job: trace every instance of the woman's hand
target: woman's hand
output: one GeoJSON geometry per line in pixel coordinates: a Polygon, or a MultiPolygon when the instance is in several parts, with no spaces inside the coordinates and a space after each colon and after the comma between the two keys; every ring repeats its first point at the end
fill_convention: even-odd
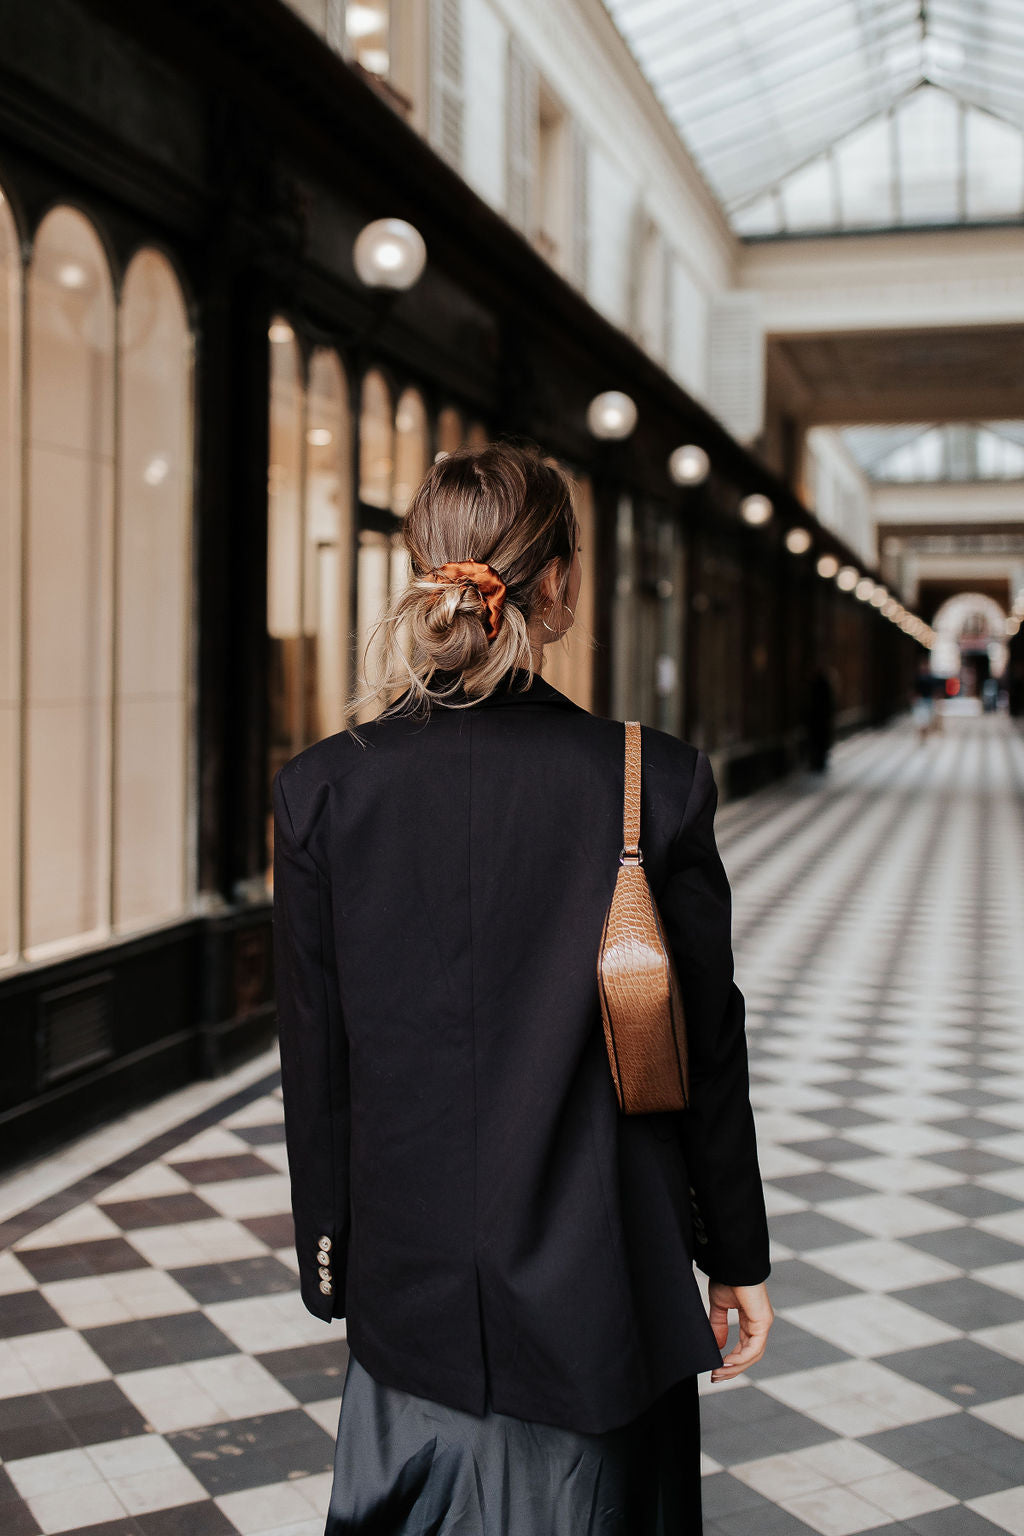
{"type": "Polygon", "coordinates": [[[729,1330],[728,1311],[735,1308],[738,1312],[739,1343],[724,1359],[723,1365],[712,1371],[710,1379],[714,1382],[732,1379],[762,1357],[774,1315],[765,1283],[746,1286],[732,1286],[712,1279],[709,1283],[709,1319],[720,1350],[725,1350],[729,1330]]]}

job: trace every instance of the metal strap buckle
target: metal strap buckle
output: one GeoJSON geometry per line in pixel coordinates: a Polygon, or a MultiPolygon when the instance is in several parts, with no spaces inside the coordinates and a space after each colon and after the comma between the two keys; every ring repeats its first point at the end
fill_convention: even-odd
{"type": "Polygon", "coordinates": [[[643,864],[643,859],[642,850],[638,848],[635,854],[628,854],[624,844],[620,852],[619,860],[620,864],[639,865],[643,864]]]}

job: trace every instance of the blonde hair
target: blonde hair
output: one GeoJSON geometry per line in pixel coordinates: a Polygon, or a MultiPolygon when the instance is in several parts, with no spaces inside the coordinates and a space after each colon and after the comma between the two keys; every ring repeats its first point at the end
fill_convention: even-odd
{"type": "Polygon", "coordinates": [[[561,561],[557,609],[565,608],[570,569],[579,536],[571,476],[533,444],[519,445],[500,440],[480,448],[462,447],[436,461],[413,496],[403,521],[403,540],[412,562],[412,578],[371,631],[362,659],[367,689],[351,698],[345,712],[346,728],[359,739],[352,721],[365,703],[381,704],[380,714],[427,714],[434,707],[466,708],[492,692],[515,668],[525,671],[524,689],[531,684],[534,672],[528,626],[541,600],[541,582],[552,559],[561,561]],[[497,635],[488,642],[485,602],[473,584],[450,585],[435,580],[430,573],[448,563],[474,559],[492,566],[507,587],[497,635]],[[465,690],[466,699],[457,702],[454,696],[465,690]]]}

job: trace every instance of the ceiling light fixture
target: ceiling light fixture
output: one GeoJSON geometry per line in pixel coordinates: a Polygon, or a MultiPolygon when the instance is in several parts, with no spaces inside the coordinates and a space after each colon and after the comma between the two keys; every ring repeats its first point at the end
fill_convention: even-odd
{"type": "Polygon", "coordinates": [[[668,468],[670,476],[678,486],[695,486],[705,482],[710,471],[710,459],[705,450],[697,445],[687,444],[678,447],[669,455],[668,468]]]}
{"type": "Polygon", "coordinates": [[[637,407],[631,397],[620,391],[606,391],[594,397],[587,408],[587,423],[592,435],[603,440],[620,440],[629,436],[636,426],[638,415],[637,407]]]}

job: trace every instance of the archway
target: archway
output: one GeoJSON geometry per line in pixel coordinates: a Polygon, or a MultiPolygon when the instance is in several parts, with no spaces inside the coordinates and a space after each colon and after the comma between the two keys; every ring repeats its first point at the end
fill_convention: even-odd
{"type": "Polygon", "coordinates": [[[986,678],[1001,676],[1006,666],[1006,613],[992,597],[976,592],[962,592],[946,600],[937,611],[931,624],[937,637],[932,652],[932,667],[936,675],[948,678],[959,678],[964,696],[977,696],[986,678]]]}

